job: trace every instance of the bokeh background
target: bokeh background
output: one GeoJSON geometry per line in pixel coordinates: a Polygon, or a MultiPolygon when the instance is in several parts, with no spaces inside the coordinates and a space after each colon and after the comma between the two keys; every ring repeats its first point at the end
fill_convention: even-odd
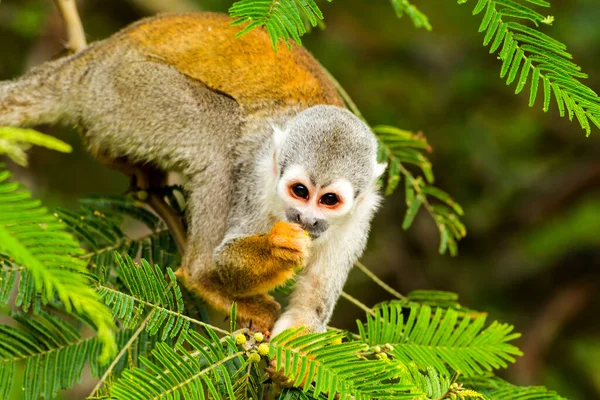
{"type": "MultiPolygon", "coordinates": [[[[405,208],[402,190],[387,198],[375,221],[364,263],[403,294],[415,289],[434,289],[458,292],[463,305],[488,312],[491,318],[513,323],[523,335],[518,343],[526,355],[501,375],[519,384],[543,384],[573,399],[600,399],[600,147],[600,131],[596,130],[588,139],[576,124],[560,118],[554,109],[544,115],[539,100],[534,109],[527,108],[528,96],[515,96],[499,77],[499,61],[482,46],[482,35],[476,32],[481,18],[470,15],[475,2],[460,6],[453,0],[414,0],[433,25],[433,32],[415,29],[408,18],[397,19],[387,0],[340,0],[331,3],[319,2],[325,15],[326,30],[315,29],[303,39],[305,46],[338,78],[371,124],[387,124],[425,133],[434,150],[431,154],[437,185],[451,194],[464,207],[468,235],[459,245],[459,255],[453,258],[437,254],[438,232],[426,212],[421,213],[407,232],[400,227],[405,208]]],[[[78,196],[122,193],[128,185],[123,177],[100,166],[84,152],[75,131],[44,126],[40,128],[75,145],[75,152],[65,155],[39,149],[31,150],[28,169],[10,165],[17,177],[50,206],[75,207],[78,196]]],[[[50,0],[6,0],[0,3],[0,79],[11,79],[34,65],[63,54],[64,33],[61,20],[50,0]]],[[[587,85],[600,91],[600,3],[596,0],[554,0],[550,12],[557,20],[543,31],[566,43],[576,60],[590,76],[587,85]]],[[[226,12],[232,0],[86,0],[78,2],[89,41],[100,40],[141,17],[164,11],[209,10],[226,12]]],[[[353,271],[345,290],[369,305],[389,298],[359,271],[353,271]]],[[[363,312],[341,299],[331,325],[352,329],[363,312]]]]}

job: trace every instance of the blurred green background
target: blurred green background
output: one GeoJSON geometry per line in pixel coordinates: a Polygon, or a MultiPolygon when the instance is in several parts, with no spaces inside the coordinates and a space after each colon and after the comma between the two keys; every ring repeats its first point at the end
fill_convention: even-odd
{"type": "MultiPolygon", "coordinates": [[[[390,124],[425,134],[435,151],[430,155],[436,174],[436,185],[452,194],[466,211],[467,238],[460,243],[457,258],[437,254],[438,232],[427,214],[421,213],[408,233],[401,229],[405,201],[401,190],[386,200],[375,221],[364,263],[403,294],[415,289],[437,289],[458,292],[463,305],[489,312],[491,318],[513,323],[523,335],[518,343],[526,355],[501,375],[519,384],[543,384],[573,399],[600,399],[600,181],[600,130],[587,139],[577,124],[559,117],[552,104],[550,113],[542,113],[540,99],[533,109],[527,108],[528,96],[516,96],[499,78],[500,62],[482,46],[482,35],[476,32],[481,18],[470,15],[475,1],[459,7],[454,0],[422,0],[413,2],[428,16],[434,31],[416,30],[408,18],[397,19],[387,0],[342,0],[321,3],[327,29],[316,29],[304,38],[305,46],[339,79],[371,124],[390,124]]],[[[50,206],[75,206],[77,196],[123,193],[128,185],[125,178],[100,166],[83,151],[78,136],[71,130],[43,126],[42,131],[52,133],[76,146],[74,153],[65,155],[39,149],[30,150],[30,168],[11,167],[15,175],[50,206]]],[[[61,20],[50,0],[6,0],[0,3],[0,80],[15,77],[32,66],[63,54],[64,33],[61,20]]],[[[587,85],[600,91],[600,3],[596,0],[555,0],[549,12],[557,18],[553,26],[541,29],[567,44],[584,71],[590,74],[587,85]]],[[[207,10],[226,11],[232,0],[87,0],[78,2],[89,41],[100,40],[141,17],[163,11],[207,10]]],[[[369,305],[386,299],[387,295],[357,270],[352,272],[346,290],[369,305]]],[[[341,299],[331,325],[352,329],[363,312],[341,299]]]]}

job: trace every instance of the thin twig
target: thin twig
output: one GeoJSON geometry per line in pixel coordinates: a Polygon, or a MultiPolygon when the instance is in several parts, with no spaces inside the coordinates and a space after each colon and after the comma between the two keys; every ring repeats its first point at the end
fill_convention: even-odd
{"type": "Polygon", "coordinates": [[[143,321],[138,328],[117,355],[98,382],[92,391],[89,397],[94,396],[108,377],[121,358],[137,339],[142,332],[145,328],[152,315],[151,311],[143,321]]]}
{"type": "Polygon", "coordinates": [[[178,213],[175,212],[172,207],[168,205],[160,195],[149,191],[147,203],[159,216],[165,223],[171,235],[176,243],[181,254],[183,254],[185,249],[187,233],[183,223],[178,213]]]}
{"type": "Polygon", "coordinates": [[[76,258],[83,259],[90,259],[94,256],[101,253],[117,250],[123,246],[128,245],[134,242],[142,242],[145,240],[169,231],[165,228],[163,229],[158,229],[154,231],[149,234],[141,236],[136,238],[120,240],[114,245],[107,246],[87,253],[85,254],[76,256],[76,258]]]}
{"type": "Polygon", "coordinates": [[[384,282],[379,278],[363,264],[357,260],[354,265],[370,278],[377,284],[385,290],[394,296],[402,300],[407,300],[407,298],[395,290],[384,282]]]}
{"type": "Polygon", "coordinates": [[[77,52],[82,50],[87,47],[87,44],[83,27],[80,17],[77,10],[77,6],[75,0],[54,0],[55,3],[64,21],[67,33],[67,43],[66,47],[73,52],[77,52]]]}
{"type": "Polygon", "coordinates": [[[361,338],[361,336],[352,332],[338,328],[330,326],[327,326],[327,330],[334,331],[338,332],[343,333],[352,337],[352,338],[360,340],[361,338]]]}
{"type": "Polygon", "coordinates": [[[161,306],[157,306],[157,305],[134,296],[129,294],[124,293],[112,288],[106,287],[108,286],[99,285],[96,287],[104,289],[103,290],[112,292],[118,295],[126,296],[143,305],[148,306],[155,309],[160,309],[165,312],[188,321],[194,324],[203,326],[211,329],[224,335],[228,335],[231,333],[228,331],[204,322],[197,320],[186,315],[180,313],[161,306]]]}
{"type": "Polygon", "coordinates": [[[341,296],[355,305],[360,308],[367,313],[372,315],[375,316],[375,314],[373,310],[360,301],[354,297],[343,291],[342,290],[341,295],[341,296]]]}

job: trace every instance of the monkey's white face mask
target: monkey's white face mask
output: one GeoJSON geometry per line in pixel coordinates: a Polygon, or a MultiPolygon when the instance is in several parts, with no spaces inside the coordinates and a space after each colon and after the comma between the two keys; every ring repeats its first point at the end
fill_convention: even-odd
{"type": "MultiPolygon", "coordinates": [[[[336,174],[331,169],[310,167],[312,163],[305,157],[288,157],[283,160],[280,151],[288,133],[274,127],[274,150],[271,166],[274,187],[276,194],[274,199],[277,204],[271,203],[271,212],[275,212],[276,218],[299,224],[315,240],[323,237],[336,228],[351,220],[353,216],[359,216],[361,212],[373,209],[379,202],[379,197],[376,193],[375,186],[376,179],[385,171],[385,164],[378,164],[373,156],[366,171],[361,171],[367,175],[367,184],[357,187],[351,181],[353,174],[336,174]]],[[[341,162],[333,155],[329,160],[337,166],[339,171],[347,171],[343,164],[351,164],[353,157],[349,157],[341,162]]],[[[299,147],[298,151],[307,154],[306,149],[299,147]]]]}
{"type": "Polygon", "coordinates": [[[282,202],[285,218],[288,222],[297,223],[310,234],[311,238],[316,239],[322,235],[333,225],[342,220],[353,210],[355,199],[355,192],[351,183],[347,180],[342,178],[329,182],[325,185],[320,185],[301,166],[293,165],[284,170],[277,184],[277,195],[282,202]]]}

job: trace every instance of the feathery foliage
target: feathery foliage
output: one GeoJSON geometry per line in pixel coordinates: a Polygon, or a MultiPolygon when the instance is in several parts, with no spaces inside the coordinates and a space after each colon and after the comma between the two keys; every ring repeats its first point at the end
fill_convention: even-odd
{"type": "MultiPolygon", "coordinates": [[[[289,41],[292,40],[301,46],[301,36],[307,32],[308,28],[317,26],[323,19],[323,14],[314,0],[240,0],[235,2],[229,10],[229,14],[234,20],[233,25],[248,24],[237,34],[240,36],[259,27],[264,27],[269,35],[276,52],[278,41],[283,40],[290,46],[289,41]]],[[[432,29],[428,19],[419,9],[407,0],[389,0],[398,18],[408,15],[416,28],[432,29]]]]}
{"type": "Polygon", "coordinates": [[[118,267],[119,278],[124,287],[119,290],[104,285],[103,282],[99,282],[97,289],[100,296],[113,311],[113,316],[120,319],[124,328],[129,329],[138,325],[141,317],[145,315],[149,309],[150,315],[146,328],[147,332],[151,335],[161,333],[161,341],[181,335],[179,340],[183,340],[185,333],[189,330],[190,318],[183,315],[184,307],[182,294],[172,270],[167,267],[166,274],[156,265],[150,265],[146,260],[142,259],[140,265],[136,265],[127,254],[124,259],[117,253],[115,257],[118,267]]]}
{"type": "MultiPolygon", "coordinates": [[[[0,398],[7,399],[14,384],[17,363],[25,361],[25,373],[28,378],[24,380],[22,391],[24,400],[43,398],[54,398],[60,390],[70,388],[81,380],[84,367],[88,362],[94,376],[98,376],[104,369],[104,365],[100,361],[102,345],[97,336],[86,338],[82,337],[77,327],[70,324],[55,315],[45,312],[41,312],[36,316],[30,316],[20,312],[12,315],[12,319],[19,323],[19,327],[8,325],[0,325],[0,398]]],[[[121,332],[116,338],[117,345],[121,345],[128,337],[121,332]]]]}
{"type": "Polygon", "coordinates": [[[424,28],[431,32],[432,28],[427,16],[420,11],[417,7],[412,4],[407,0],[390,0],[391,4],[395,11],[398,18],[402,18],[405,14],[410,18],[416,28],[424,28]]]}
{"type": "Polygon", "coordinates": [[[507,362],[515,362],[514,355],[522,355],[518,348],[507,343],[521,335],[512,332],[513,326],[495,322],[485,328],[486,315],[464,315],[460,319],[458,311],[438,307],[434,310],[428,305],[414,306],[404,309],[397,303],[379,305],[375,310],[375,316],[368,315],[366,327],[359,320],[358,327],[362,341],[370,346],[388,346],[392,348],[391,353],[405,363],[414,362],[421,370],[431,366],[444,375],[450,375],[453,370],[467,376],[478,375],[496,368],[507,368],[507,362]]]}
{"type": "Polygon", "coordinates": [[[0,155],[6,155],[14,162],[22,166],[27,166],[27,157],[25,151],[33,145],[40,146],[65,153],[72,152],[72,147],[66,143],[49,135],[43,134],[34,130],[12,127],[0,127],[0,155]]]}
{"type": "Polygon", "coordinates": [[[148,211],[142,204],[124,196],[99,197],[80,199],[81,206],[78,211],[58,209],[57,214],[60,219],[68,228],[90,251],[79,257],[89,261],[88,267],[94,274],[112,282],[116,276],[103,267],[117,264],[114,254],[128,255],[132,258],[140,257],[153,264],[174,268],[180,264],[180,255],[175,242],[172,238],[163,222],[155,215],[148,211]],[[147,234],[136,238],[128,236],[121,226],[128,222],[135,222],[142,225],[151,232],[147,234]]]}
{"type": "MultiPolygon", "coordinates": [[[[548,111],[553,95],[561,117],[567,115],[572,122],[574,116],[589,136],[591,129],[590,121],[600,129],[600,98],[592,89],[581,83],[580,79],[587,78],[587,74],[583,73],[580,66],[571,61],[573,57],[567,50],[565,45],[538,30],[523,24],[524,21],[531,22],[537,27],[541,24],[550,24],[555,20],[551,17],[546,17],[521,2],[510,0],[478,0],[473,11],[474,16],[484,12],[479,31],[484,33],[484,46],[490,46],[490,53],[496,53],[499,49],[498,57],[502,62],[500,77],[506,79],[506,85],[516,82],[515,93],[520,93],[529,81],[530,85],[529,106],[533,106],[541,85],[543,96],[543,111],[548,111]]],[[[524,0],[524,2],[541,7],[550,7],[550,3],[544,0],[524,0]]],[[[468,0],[458,0],[460,5],[468,0]]]]}
{"type": "Polygon", "coordinates": [[[107,359],[115,350],[113,329],[114,325],[108,309],[99,301],[95,293],[89,286],[89,279],[84,275],[85,263],[74,256],[83,252],[72,236],[65,231],[65,227],[36,200],[17,183],[9,182],[10,173],[0,167],[0,252],[10,257],[5,261],[0,274],[0,299],[4,305],[7,301],[12,288],[18,281],[19,288],[16,300],[16,305],[26,310],[34,303],[36,310],[41,306],[58,300],[67,312],[75,312],[85,314],[95,326],[100,341],[104,344],[102,358],[107,359]],[[17,271],[21,275],[17,279],[17,271]]]}
{"type": "Polygon", "coordinates": [[[423,135],[389,126],[376,126],[372,128],[379,141],[379,160],[388,162],[387,177],[384,182],[386,196],[391,194],[395,190],[403,175],[405,184],[405,199],[407,210],[402,225],[403,229],[408,229],[422,207],[429,213],[435,222],[440,234],[439,253],[444,254],[448,249],[451,255],[457,255],[457,241],[466,236],[466,228],[460,219],[464,212],[458,203],[454,201],[448,193],[432,185],[434,180],[431,163],[423,153],[423,151],[429,151],[430,147],[423,135]],[[403,164],[411,164],[417,166],[422,172],[424,176],[416,176],[403,164]],[[432,199],[436,200],[439,204],[432,203],[432,199]]]}
{"type": "Polygon", "coordinates": [[[527,399],[538,400],[567,400],[555,392],[551,391],[544,387],[538,386],[531,386],[527,387],[517,386],[496,377],[488,376],[486,377],[476,377],[465,379],[465,385],[473,388],[482,393],[490,399],[515,400],[527,399]]]}
{"type": "Polygon", "coordinates": [[[244,368],[243,352],[238,350],[234,340],[229,336],[219,340],[215,333],[208,327],[207,332],[212,341],[191,330],[186,336],[186,343],[193,352],[189,352],[180,342],[173,348],[163,343],[158,343],[152,353],[154,361],[141,356],[141,363],[145,368],[134,368],[124,372],[122,378],[116,381],[110,388],[110,395],[118,399],[137,399],[144,400],[162,398],[206,399],[208,392],[213,399],[235,399],[234,388],[231,377],[239,367],[235,366],[235,360],[244,368]]]}
{"type": "Polygon", "coordinates": [[[337,393],[340,399],[365,399],[378,398],[411,399],[423,394],[411,379],[405,379],[410,376],[404,372],[406,368],[396,363],[391,363],[383,359],[369,359],[360,355],[369,350],[365,344],[358,341],[339,343],[344,333],[335,331],[300,335],[302,328],[284,331],[271,341],[270,358],[275,360],[275,369],[287,377],[294,386],[304,385],[304,392],[312,390],[314,394],[328,394],[329,399],[337,393]]]}
{"type": "Polygon", "coordinates": [[[281,38],[287,42],[292,38],[297,44],[301,44],[301,36],[307,31],[302,17],[307,19],[313,27],[317,25],[318,21],[323,20],[323,15],[314,0],[241,0],[234,3],[229,11],[230,15],[234,18],[234,25],[247,23],[247,26],[237,35],[240,36],[256,28],[264,26],[270,36],[274,49],[277,50],[277,43],[281,38]]]}

